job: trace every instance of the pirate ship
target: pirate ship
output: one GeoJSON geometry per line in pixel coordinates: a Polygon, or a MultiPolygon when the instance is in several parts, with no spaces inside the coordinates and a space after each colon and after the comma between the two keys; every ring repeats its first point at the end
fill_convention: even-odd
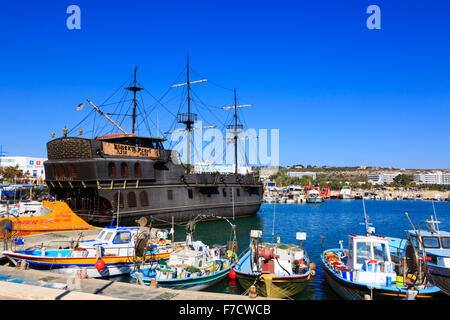
{"type": "Polygon", "coordinates": [[[131,133],[127,132],[113,120],[111,115],[103,111],[91,101],[86,100],[93,108],[94,114],[99,114],[113,126],[115,133],[86,138],[68,135],[69,131],[65,126],[62,137],[53,139],[47,143],[48,160],[44,163],[46,179],[50,194],[58,200],[66,202],[75,213],[91,224],[101,226],[111,224],[114,219],[120,219],[120,225],[132,225],[141,217],[150,218],[155,225],[165,225],[175,222],[185,222],[200,215],[206,220],[215,220],[223,218],[235,218],[255,215],[262,202],[263,188],[258,175],[253,173],[247,174],[238,173],[237,143],[239,139],[246,139],[237,136],[242,132],[243,125],[238,122],[237,109],[249,105],[237,105],[236,92],[234,90],[234,106],[221,108],[227,110],[234,110],[233,124],[226,126],[234,136],[231,140],[235,145],[235,158],[234,173],[202,173],[194,172],[190,163],[191,133],[197,120],[197,114],[191,111],[191,85],[208,80],[190,81],[189,76],[190,67],[188,58],[186,70],[186,82],[171,87],[187,87],[187,113],[177,113],[177,122],[184,125],[187,138],[187,161],[183,163],[178,153],[172,150],[164,148],[165,137],[149,137],[136,134],[137,112],[139,105],[137,94],[146,89],[136,80],[136,67],[131,85],[125,88],[132,96],[131,133]]]}

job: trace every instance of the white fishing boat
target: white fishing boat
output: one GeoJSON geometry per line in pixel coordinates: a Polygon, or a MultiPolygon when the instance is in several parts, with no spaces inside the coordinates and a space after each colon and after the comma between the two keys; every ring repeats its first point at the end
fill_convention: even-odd
{"type": "Polygon", "coordinates": [[[324,202],[324,200],[322,196],[321,196],[319,191],[315,189],[311,189],[309,190],[308,191],[306,201],[308,203],[320,203],[324,202]]]}
{"type": "Polygon", "coordinates": [[[407,283],[398,270],[392,258],[389,238],[375,234],[375,228],[369,227],[368,218],[364,212],[364,222],[366,233],[362,235],[350,234],[348,238],[348,248],[343,248],[343,240],[339,241],[340,247],[332,249],[322,250],[322,263],[327,282],[335,292],[343,298],[348,300],[377,299],[431,299],[440,289],[428,283],[424,277],[417,273],[417,282],[407,283]]]}
{"type": "Polygon", "coordinates": [[[353,199],[351,188],[348,186],[344,186],[340,191],[339,197],[341,198],[339,199],[353,199]]]}

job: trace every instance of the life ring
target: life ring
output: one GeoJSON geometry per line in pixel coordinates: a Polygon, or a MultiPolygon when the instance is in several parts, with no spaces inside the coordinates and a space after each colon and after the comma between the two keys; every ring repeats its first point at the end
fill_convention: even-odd
{"type": "Polygon", "coordinates": [[[369,260],[368,263],[371,264],[375,264],[378,262],[375,260],[369,260]]]}

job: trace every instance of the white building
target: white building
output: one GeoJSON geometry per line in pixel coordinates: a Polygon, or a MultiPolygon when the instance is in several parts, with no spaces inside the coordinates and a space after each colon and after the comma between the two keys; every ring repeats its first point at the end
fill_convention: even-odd
{"type": "MultiPolygon", "coordinates": [[[[220,165],[212,164],[208,162],[203,162],[205,163],[196,163],[194,166],[194,172],[197,173],[213,173],[217,172],[222,173],[229,173],[231,174],[235,172],[235,166],[234,164],[226,165],[227,164],[220,165]]],[[[250,166],[238,166],[238,173],[244,175],[252,172],[252,167],[250,166]]]]}
{"type": "Polygon", "coordinates": [[[287,172],[287,176],[288,175],[291,177],[295,177],[302,178],[304,176],[311,176],[313,179],[314,181],[316,178],[316,173],[314,172],[297,172],[289,171],[291,172],[287,172]]]}
{"type": "Polygon", "coordinates": [[[385,184],[389,184],[393,182],[395,177],[401,173],[387,174],[382,173],[380,174],[369,174],[368,177],[369,182],[382,185],[385,184]]]}
{"type": "Polygon", "coordinates": [[[11,166],[13,167],[18,166],[18,169],[25,173],[29,174],[31,177],[35,177],[45,179],[45,174],[43,162],[47,160],[46,158],[42,158],[19,156],[0,156],[0,167],[7,167],[11,166]]]}
{"type": "Polygon", "coordinates": [[[416,174],[414,176],[414,181],[418,184],[438,184],[443,185],[450,184],[450,173],[436,172],[432,173],[428,173],[416,174]]]}

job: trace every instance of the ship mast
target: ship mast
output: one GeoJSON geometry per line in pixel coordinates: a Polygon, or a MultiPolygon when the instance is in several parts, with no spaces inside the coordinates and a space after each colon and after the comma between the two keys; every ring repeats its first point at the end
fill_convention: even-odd
{"type": "MultiPolygon", "coordinates": [[[[240,108],[253,106],[251,105],[237,105],[237,98],[236,89],[234,89],[234,106],[227,107],[223,107],[221,108],[225,110],[234,109],[234,123],[233,125],[229,125],[227,126],[227,130],[233,130],[231,131],[234,135],[234,138],[231,140],[234,140],[235,158],[235,173],[237,176],[238,170],[238,160],[237,143],[238,139],[247,139],[251,137],[248,137],[238,138],[238,134],[242,132],[243,130],[243,125],[238,123],[237,109],[240,108]]],[[[231,142],[230,139],[225,139],[231,142]]]]}
{"type": "Polygon", "coordinates": [[[187,86],[187,93],[188,113],[179,113],[177,116],[177,122],[180,123],[185,124],[186,129],[182,130],[177,130],[166,132],[164,134],[169,134],[182,131],[186,131],[187,135],[187,164],[190,165],[191,155],[191,145],[190,132],[198,129],[213,128],[217,126],[212,126],[193,128],[192,126],[197,120],[197,114],[191,112],[191,100],[190,93],[191,87],[190,89],[191,84],[199,83],[208,81],[205,79],[190,82],[190,77],[189,57],[187,54],[187,70],[186,83],[172,85],[171,87],[187,86]]]}
{"type": "Polygon", "coordinates": [[[131,86],[124,89],[131,91],[132,91],[134,96],[133,99],[133,104],[132,123],[132,133],[135,133],[136,113],[137,102],[136,97],[136,92],[141,91],[144,89],[142,88],[137,86],[136,83],[136,77],[137,67],[135,67],[134,76],[133,86],[131,86]]]}
{"type": "Polygon", "coordinates": [[[127,134],[122,128],[109,117],[103,112],[95,105],[88,99],[86,99],[89,104],[91,104],[98,113],[103,116],[108,120],[116,127],[125,134],[127,134]]]}

